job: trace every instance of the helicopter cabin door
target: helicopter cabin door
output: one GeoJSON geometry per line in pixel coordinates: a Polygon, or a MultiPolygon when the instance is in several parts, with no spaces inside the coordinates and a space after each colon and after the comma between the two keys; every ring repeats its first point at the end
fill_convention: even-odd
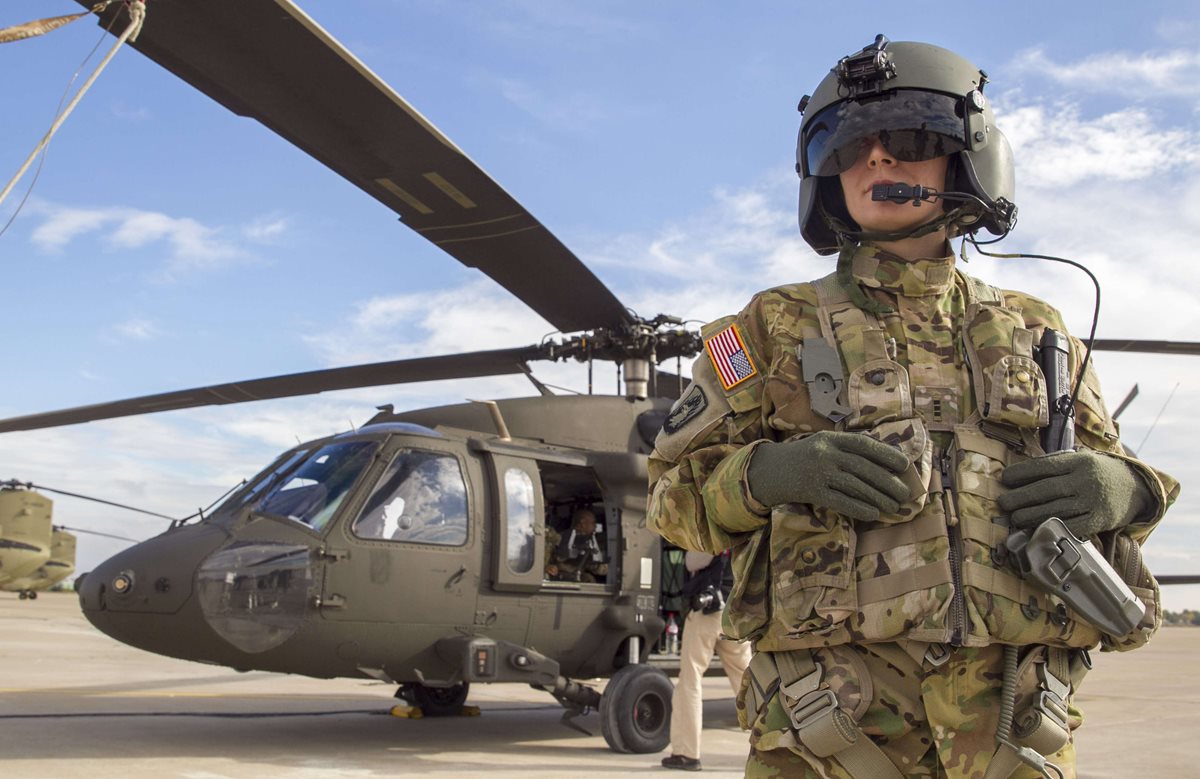
{"type": "Polygon", "coordinates": [[[541,585],[545,559],[543,498],[536,460],[513,455],[490,452],[493,474],[493,494],[496,518],[492,558],[493,588],[498,591],[517,592],[535,592],[541,585]]]}

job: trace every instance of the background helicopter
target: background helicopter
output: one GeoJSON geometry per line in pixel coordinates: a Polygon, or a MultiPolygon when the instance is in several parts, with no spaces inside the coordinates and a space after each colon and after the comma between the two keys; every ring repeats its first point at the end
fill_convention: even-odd
{"type": "MultiPolygon", "coordinates": [[[[33,485],[11,480],[0,482],[0,591],[17,592],[22,600],[37,598],[37,593],[52,588],[75,572],[77,532],[137,544],[136,539],[97,531],[52,524],[53,503],[49,498],[33,489],[33,485]]],[[[72,495],[91,500],[85,496],[72,495]]]]}
{"type": "MultiPolygon", "coordinates": [[[[574,288],[569,288],[567,294],[573,295],[578,293],[574,288]]],[[[1021,286],[1027,286],[1027,284],[1021,284],[1021,286]]],[[[168,6],[164,5],[161,7],[165,8],[168,6]]],[[[1078,331],[1078,326],[1076,326],[1076,331],[1078,331]]],[[[490,433],[491,431],[493,429],[490,429],[490,433]]],[[[791,90],[794,91],[794,89],[791,90]]]]}

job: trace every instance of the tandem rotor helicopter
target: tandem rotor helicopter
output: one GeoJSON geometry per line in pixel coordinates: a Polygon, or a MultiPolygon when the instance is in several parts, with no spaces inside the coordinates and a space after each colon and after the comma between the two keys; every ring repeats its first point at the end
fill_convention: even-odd
{"type": "MultiPolygon", "coordinates": [[[[385,362],[223,384],[0,420],[0,433],[170,410],[311,394],[330,390],[522,373],[538,388],[538,396],[397,412],[388,405],[358,430],[303,443],[282,454],[199,522],[182,522],[102,563],[77,583],[82,609],[94,626],[123,642],[152,652],[240,669],[375,679],[399,685],[401,695],[428,713],[457,713],[472,683],[521,682],[548,691],[573,715],[597,708],[608,746],[623,752],[658,752],[668,741],[671,683],[649,659],[676,605],[679,572],[646,524],[646,457],[685,380],[656,365],[699,353],[700,339],[673,316],[635,317],[575,255],[440,132],[289,0],[224,3],[154,0],[133,48],[236,113],[255,119],[393,210],[409,228],[467,266],[478,268],[564,333],[586,333],[530,346],[385,362]],[[549,529],[569,536],[571,516],[587,508],[599,519],[596,541],[606,571],[587,581],[548,578],[549,529]],[[625,395],[556,396],[533,376],[529,362],[569,359],[617,363],[625,395]],[[576,680],[611,676],[603,695],[576,680]]],[[[1096,348],[1195,354],[1197,346],[1172,342],[1096,341],[1096,348]]],[[[117,4],[99,13],[100,25],[119,32],[126,10],[117,4]]]]}

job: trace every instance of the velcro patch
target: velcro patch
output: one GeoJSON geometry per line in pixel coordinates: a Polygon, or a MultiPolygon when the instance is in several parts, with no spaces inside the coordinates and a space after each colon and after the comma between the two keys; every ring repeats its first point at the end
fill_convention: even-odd
{"type": "Polygon", "coordinates": [[[727,391],[756,375],[758,371],[741,336],[736,324],[731,325],[705,340],[704,345],[723,388],[727,391]]]}
{"type": "Polygon", "coordinates": [[[701,386],[697,384],[693,384],[688,392],[675,403],[663,425],[663,429],[669,434],[675,433],[706,408],[708,404],[707,398],[701,386]]]}

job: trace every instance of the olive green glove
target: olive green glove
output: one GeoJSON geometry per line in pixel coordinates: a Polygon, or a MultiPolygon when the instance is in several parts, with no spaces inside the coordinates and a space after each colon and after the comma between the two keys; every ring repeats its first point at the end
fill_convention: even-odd
{"type": "Polygon", "coordinates": [[[1089,450],[1056,453],[1031,459],[1008,466],[1001,474],[1002,484],[1013,489],[997,498],[1000,508],[1009,514],[1013,525],[1022,528],[1034,527],[1052,517],[1059,517],[1077,537],[1084,538],[1126,526],[1153,506],[1154,499],[1146,482],[1124,460],[1089,450]]]}
{"type": "Polygon", "coordinates": [[[827,508],[851,518],[868,521],[877,520],[881,512],[896,513],[901,502],[911,498],[910,490],[898,476],[908,467],[909,461],[899,449],[859,433],[823,431],[804,438],[778,443],[770,442],[759,444],[751,458],[747,473],[751,495],[761,503],[771,506],[788,503],[802,503],[827,508]]]}

